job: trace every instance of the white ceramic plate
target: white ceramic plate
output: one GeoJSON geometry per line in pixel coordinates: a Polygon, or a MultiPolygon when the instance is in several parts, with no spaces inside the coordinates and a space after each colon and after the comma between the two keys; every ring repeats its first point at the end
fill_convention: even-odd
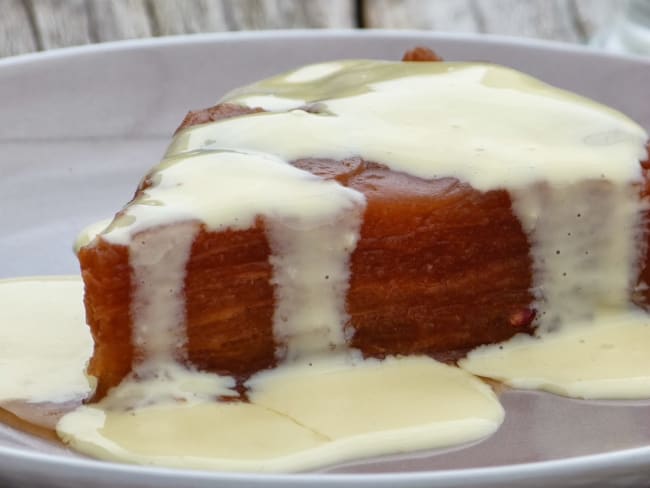
{"type": "MultiPolygon", "coordinates": [[[[347,57],[398,59],[406,48],[427,44],[449,60],[486,60],[508,65],[619,108],[650,129],[650,60],[606,55],[567,45],[487,37],[438,35],[426,32],[279,31],[251,33],[207,35],[126,42],[76,48],[0,60],[0,277],[76,273],[78,268],[70,246],[77,231],[90,222],[107,216],[129,199],[141,175],[160,158],[171,135],[188,109],[211,106],[226,90],[301,64],[347,57]]],[[[357,462],[307,474],[273,475],[230,474],[164,469],[107,463],[83,458],[56,446],[0,426],[0,484],[22,486],[226,487],[465,486],[574,486],[593,485],[637,486],[650,480],[650,402],[581,402],[539,393],[509,391],[502,396],[508,415],[503,427],[488,440],[462,448],[357,462]]]]}

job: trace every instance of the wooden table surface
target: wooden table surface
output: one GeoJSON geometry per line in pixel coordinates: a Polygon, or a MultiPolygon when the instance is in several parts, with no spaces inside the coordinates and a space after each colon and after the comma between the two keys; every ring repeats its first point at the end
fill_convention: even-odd
{"type": "Polygon", "coordinates": [[[268,29],[303,28],[411,28],[441,31],[488,33],[539,38],[578,43],[584,43],[611,18],[615,0],[0,0],[0,57],[54,48],[125,39],[203,32],[268,29]]]}

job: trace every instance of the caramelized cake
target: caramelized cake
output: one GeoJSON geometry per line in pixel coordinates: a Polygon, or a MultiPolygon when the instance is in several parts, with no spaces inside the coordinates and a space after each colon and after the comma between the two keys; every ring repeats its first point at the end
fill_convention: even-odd
{"type": "MultiPolygon", "coordinates": [[[[429,134],[432,155],[421,154],[424,164],[415,171],[388,161],[390,152],[384,158],[370,156],[359,146],[343,150],[344,158],[326,157],[330,148],[317,149],[286,162],[302,172],[354,191],[346,213],[359,213],[357,228],[340,231],[356,234],[343,261],[345,270],[321,270],[324,284],[295,281],[297,287],[317,286],[320,292],[341,294],[344,301],[333,319],[343,330],[321,342],[314,353],[349,346],[368,356],[426,354],[445,361],[457,359],[478,345],[503,341],[520,332],[532,333],[541,302],[548,300],[532,277],[536,263],[530,246],[537,237],[513,205],[513,196],[522,202],[528,189],[509,191],[507,182],[491,182],[481,188],[456,175],[456,169],[436,169],[449,137],[464,131],[462,106],[456,124],[450,119],[443,135],[429,134]]],[[[369,89],[371,82],[389,84],[424,76],[442,80],[439,96],[434,82],[431,87],[414,86],[432,107],[430,117],[447,118],[452,107],[435,107],[437,99],[453,89],[453,77],[479,70],[480,76],[457,89],[473,90],[471,85],[483,86],[490,96],[490,83],[476,84],[482,76],[500,90],[522,90],[521,104],[538,93],[553,99],[552,89],[513,71],[488,65],[440,63],[434,54],[421,48],[406,53],[403,64],[368,61],[314,66],[324,71],[304,80],[273,79],[236,92],[214,107],[187,115],[163,164],[143,180],[134,198],[108,229],[78,251],[86,288],[85,304],[96,347],[88,372],[98,378],[97,399],[122,380],[147,354],[134,335],[138,288],[160,286],[141,283],[131,258],[128,242],[110,238],[129,220],[128,209],[143,202],[160,177],[159,170],[172,166],[185,155],[204,158],[223,150],[236,152],[269,127],[246,127],[246,120],[264,121],[285,112],[307,118],[336,121],[337,115],[328,111],[328,100],[342,104],[369,89]],[[243,137],[230,143],[225,135],[213,143],[223,124],[241,120],[243,137]],[[197,133],[201,142],[186,142],[197,133]]],[[[131,232],[134,241],[142,236],[147,243],[184,233],[191,234],[183,261],[181,282],[174,283],[172,293],[182,309],[167,327],[183,330],[174,349],[175,359],[194,367],[243,379],[286,358],[288,332],[277,331],[287,312],[279,309],[277,250],[275,223],[262,204],[248,225],[211,226],[195,218],[179,218],[131,232]]],[[[587,170],[570,183],[582,199],[585,193],[608,195],[618,192],[634,194],[635,200],[648,184],[639,170],[622,189],[587,170]]],[[[468,149],[454,165],[472,166],[519,141],[515,137],[483,141],[482,133],[465,134],[468,149]]],[[[528,188],[538,197],[538,212],[553,211],[552,192],[539,179],[546,170],[532,170],[528,188]]],[[[386,98],[386,114],[410,128],[404,103],[386,98]]],[[[525,151],[535,156],[536,134],[543,140],[546,120],[541,120],[539,129],[529,122],[525,151]]],[[[584,100],[563,93],[557,111],[583,109],[584,100]]],[[[593,139],[591,152],[606,151],[608,134],[585,134],[593,139]]],[[[617,300],[645,303],[647,293],[632,288],[617,300]]],[[[608,292],[591,287],[582,298],[589,302],[608,292]]],[[[532,107],[505,107],[512,111],[510,124],[532,107]]],[[[502,168],[469,168],[469,172],[503,172],[502,168]]],[[[482,111],[477,99],[467,103],[467,110],[482,111]]],[[[250,184],[242,168],[241,185],[250,184]]],[[[573,164],[567,147],[565,165],[573,164]]],[[[397,123],[390,136],[400,137],[397,123]]],[[[621,278],[639,282],[639,276],[621,278]]],[[[220,179],[217,168],[210,178],[220,179]]],[[[372,135],[373,127],[360,127],[372,135]]],[[[317,251],[309,259],[320,260],[317,251]]]]}
{"type": "MultiPolygon", "coordinates": [[[[161,163],[144,176],[133,199],[110,221],[85,232],[77,245],[85,289],[85,314],[94,340],[87,388],[77,374],[37,383],[16,402],[15,387],[0,402],[19,417],[31,418],[30,402],[66,400],[67,408],[55,403],[56,432],[71,448],[101,458],[146,464],[220,470],[298,471],[363,457],[456,445],[484,438],[497,430],[505,415],[494,390],[473,375],[493,378],[515,387],[543,389],[578,398],[644,398],[650,396],[650,320],[648,316],[648,152],[646,131],[622,114],[508,68],[482,63],[444,63],[427,50],[415,49],[400,63],[364,60],[336,61],[307,66],[232,92],[214,107],[187,115],[161,163]]],[[[1,282],[8,307],[33,322],[25,333],[42,324],[48,314],[69,320],[70,338],[82,339],[87,330],[83,321],[65,313],[80,286],[52,281],[1,282]],[[35,315],[31,298],[50,296],[35,315]]],[[[81,372],[86,351],[75,355],[45,358],[53,368],[81,372]]],[[[29,375],[29,356],[15,350],[16,371],[29,375]]]]}

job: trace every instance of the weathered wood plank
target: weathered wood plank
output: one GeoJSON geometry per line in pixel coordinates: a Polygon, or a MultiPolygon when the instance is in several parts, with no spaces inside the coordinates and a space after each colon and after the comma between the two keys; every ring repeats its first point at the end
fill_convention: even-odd
{"type": "Polygon", "coordinates": [[[134,38],[150,37],[152,32],[146,4],[143,0],[87,0],[90,20],[90,27],[94,34],[94,38],[100,42],[134,38]]]}
{"type": "Polygon", "coordinates": [[[404,28],[431,29],[440,31],[477,32],[479,28],[476,15],[470,0],[366,0],[363,4],[363,18],[365,22],[365,27],[376,28],[386,28],[399,29],[404,28]]]}
{"type": "Polygon", "coordinates": [[[541,38],[572,42],[585,42],[607,21],[611,10],[622,3],[609,0],[364,0],[363,5],[363,15],[366,27],[381,28],[406,28],[431,29],[440,31],[475,32],[541,38]]]}
{"type": "Polygon", "coordinates": [[[23,1],[19,0],[3,0],[0,16],[0,57],[32,52],[38,48],[38,43],[29,17],[29,13],[23,1]]]}
{"type": "Polygon", "coordinates": [[[161,35],[217,31],[286,28],[310,28],[329,27],[350,28],[356,25],[353,0],[204,0],[149,0],[150,10],[154,18],[154,23],[157,27],[157,33],[161,35]]]}
{"type": "Polygon", "coordinates": [[[231,30],[256,29],[301,28],[351,28],[356,26],[355,4],[353,0],[224,0],[225,5],[231,30]]]}
{"type": "Polygon", "coordinates": [[[620,1],[604,0],[571,0],[570,4],[575,16],[575,20],[578,29],[581,33],[584,41],[588,41],[606,26],[612,22],[620,9],[624,8],[624,2],[620,1]]]}
{"type": "Polygon", "coordinates": [[[87,4],[84,0],[29,0],[34,18],[35,26],[38,31],[37,36],[40,40],[42,49],[47,49],[91,43],[95,40],[91,34],[87,4]]]}
{"type": "Polygon", "coordinates": [[[581,42],[581,36],[572,20],[571,14],[566,0],[474,0],[474,2],[482,32],[516,36],[530,37],[572,42],[581,42]]]}
{"type": "Polygon", "coordinates": [[[168,35],[229,30],[225,15],[223,2],[219,0],[147,0],[155,35],[168,35]]]}
{"type": "Polygon", "coordinates": [[[462,32],[480,32],[551,39],[572,42],[586,42],[613,18],[613,14],[624,2],[608,0],[362,0],[358,2],[354,0],[0,0],[0,57],[43,49],[122,39],[163,35],[232,30],[290,28],[351,28],[357,25],[356,3],[361,6],[360,18],[364,20],[364,27],[383,28],[412,28],[462,32]]]}

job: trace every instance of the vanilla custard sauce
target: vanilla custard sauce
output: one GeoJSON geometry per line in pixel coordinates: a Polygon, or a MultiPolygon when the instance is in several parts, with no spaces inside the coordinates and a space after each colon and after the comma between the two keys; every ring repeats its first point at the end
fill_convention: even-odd
{"type": "MultiPolygon", "coordinates": [[[[143,353],[143,362],[100,402],[77,407],[58,422],[57,434],[75,450],[105,459],[168,466],[237,471],[299,471],[357,458],[461,444],[488,436],[500,426],[505,414],[493,390],[473,375],[493,378],[517,388],[541,389],[576,398],[650,398],[650,317],[629,302],[636,285],[645,239],[640,225],[648,203],[640,197],[647,133],[621,113],[508,68],[482,63],[397,63],[363,60],[332,62],[304,67],[235,91],[222,100],[268,111],[185,128],[176,135],[163,161],[146,176],[151,184],[112,221],[82,232],[76,247],[91,246],[99,239],[128,247],[134,291],[132,299],[133,341],[143,353]],[[505,343],[475,349],[456,368],[422,356],[364,359],[350,345],[345,301],[350,277],[349,260],[359,238],[365,207],[364,194],[290,165],[291,161],[309,157],[339,160],[357,156],[423,179],[453,177],[481,191],[507,189],[532,250],[534,308],[538,311],[535,337],[516,336],[505,343]],[[276,301],[273,330],[279,367],[253,375],[246,383],[248,402],[222,400],[237,395],[234,378],[182,367],[186,342],[184,289],[185,271],[194,237],[202,225],[211,231],[248,229],[261,217],[267,224],[276,301]]],[[[0,403],[63,401],[89,394],[89,381],[83,373],[92,346],[82,315],[82,286],[79,281],[30,279],[0,282],[0,304],[9,316],[0,322],[3,343],[18,344],[0,360],[0,403]],[[53,370],[66,371],[51,382],[53,370]]]]}

